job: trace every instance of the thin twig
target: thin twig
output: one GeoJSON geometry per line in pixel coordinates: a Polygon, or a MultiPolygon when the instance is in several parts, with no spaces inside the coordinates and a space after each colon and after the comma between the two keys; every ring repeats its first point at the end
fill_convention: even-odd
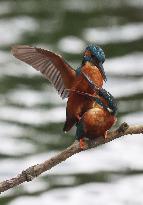
{"type": "MultiPolygon", "coordinates": [[[[76,140],[73,144],[60,153],[48,160],[40,164],[35,165],[30,167],[25,170],[23,170],[20,174],[15,177],[8,180],[6,180],[0,183],[0,193],[5,191],[18,185],[22,184],[22,183],[27,181],[27,182],[31,181],[35,178],[37,177],[44,172],[51,169],[51,168],[64,161],[73,155],[82,151],[84,151],[79,146],[79,142],[77,141],[76,140]]],[[[117,129],[107,134],[107,138],[105,140],[103,137],[99,137],[96,141],[91,141],[87,140],[86,143],[87,146],[86,146],[85,150],[97,147],[98,146],[109,142],[115,139],[125,135],[134,134],[139,134],[143,133],[143,125],[138,125],[130,126],[126,123],[122,123],[120,127],[117,129]]]]}

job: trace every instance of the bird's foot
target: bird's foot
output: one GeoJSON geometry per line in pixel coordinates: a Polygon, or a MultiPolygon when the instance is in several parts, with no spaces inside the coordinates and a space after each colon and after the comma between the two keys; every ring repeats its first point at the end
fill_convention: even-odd
{"type": "Polygon", "coordinates": [[[83,138],[79,140],[79,144],[81,149],[84,150],[88,148],[88,144],[86,139],[83,138]]]}

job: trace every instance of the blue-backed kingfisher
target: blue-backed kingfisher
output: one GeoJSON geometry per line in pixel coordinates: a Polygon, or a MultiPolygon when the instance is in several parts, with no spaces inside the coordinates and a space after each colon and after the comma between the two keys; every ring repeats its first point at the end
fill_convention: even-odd
{"type": "Polygon", "coordinates": [[[90,98],[86,98],[82,95],[78,95],[76,92],[72,92],[72,90],[76,90],[87,93],[91,94],[96,95],[96,91],[93,90],[83,76],[82,73],[83,71],[100,89],[102,86],[104,81],[106,81],[106,76],[104,71],[103,64],[105,60],[105,55],[103,51],[99,46],[94,44],[87,46],[83,54],[83,58],[81,66],[76,70],[75,70],[60,56],[50,51],[39,48],[23,45],[14,46],[12,49],[12,52],[15,57],[25,62],[33,67],[37,70],[41,72],[54,86],[62,98],[68,97],[66,112],[66,120],[63,131],[67,131],[70,130],[72,126],[80,120],[82,116],[87,110],[92,108],[95,103],[90,98]]]}

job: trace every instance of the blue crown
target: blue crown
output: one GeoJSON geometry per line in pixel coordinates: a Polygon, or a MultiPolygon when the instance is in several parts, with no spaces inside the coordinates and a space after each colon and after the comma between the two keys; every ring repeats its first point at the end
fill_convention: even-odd
{"type": "Polygon", "coordinates": [[[101,62],[103,64],[105,60],[105,55],[103,50],[98,46],[94,44],[90,44],[92,45],[87,46],[85,50],[86,51],[87,50],[91,51],[91,52],[95,57],[96,55],[96,57],[100,63],[101,62]]]}

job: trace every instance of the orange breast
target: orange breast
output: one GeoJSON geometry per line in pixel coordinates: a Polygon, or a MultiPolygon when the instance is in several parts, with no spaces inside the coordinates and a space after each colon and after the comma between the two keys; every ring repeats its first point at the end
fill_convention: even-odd
{"type": "Polygon", "coordinates": [[[102,87],[103,85],[103,78],[98,68],[97,67],[92,65],[91,67],[91,65],[88,61],[82,69],[82,70],[86,75],[87,73],[87,75],[98,87],[102,87]]]}
{"type": "MultiPolygon", "coordinates": [[[[82,71],[95,83],[98,87],[102,87],[103,85],[103,79],[101,74],[99,70],[96,66],[92,66],[88,61],[82,68],[81,71],[82,71]]],[[[87,80],[86,81],[82,75],[78,75],[76,79],[72,88],[73,89],[79,90],[84,92],[93,93],[93,92],[90,88],[88,83],[87,80]]]]}

